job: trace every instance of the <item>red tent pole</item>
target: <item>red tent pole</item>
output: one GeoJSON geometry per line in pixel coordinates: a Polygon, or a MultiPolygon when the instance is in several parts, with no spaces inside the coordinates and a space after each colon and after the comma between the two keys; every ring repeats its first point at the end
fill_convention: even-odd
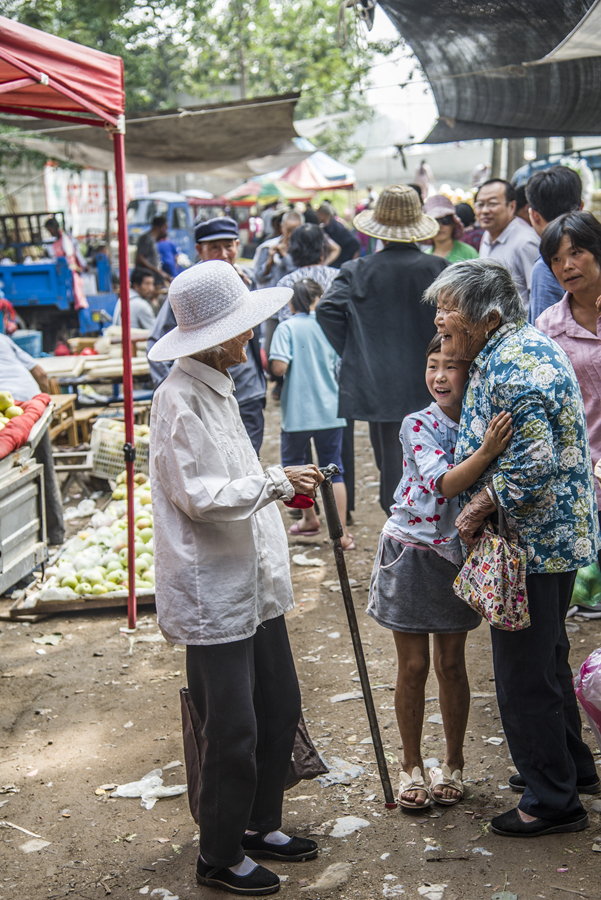
{"type": "Polygon", "coordinates": [[[123,381],[125,432],[124,454],[127,478],[128,556],[128,626],[131,630],[136,627],[135,558],[134,539],[134,463],[135,455],[133,427],[134,423],[133,406],[133,384],[131,354],[131,330],[130,323],[128,237],[126,216],[125,185],[124,124],[123,131],[113,131],[117,201],[118,239],[119,245],[119,267],[123,360],[123,381]]]}

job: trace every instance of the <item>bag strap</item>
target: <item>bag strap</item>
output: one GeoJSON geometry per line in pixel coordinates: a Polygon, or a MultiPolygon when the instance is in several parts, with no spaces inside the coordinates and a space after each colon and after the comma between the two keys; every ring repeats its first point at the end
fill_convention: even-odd
{"type": "Polygon", "coordinates": [[[492,495],[492,498],[496,505],[498,517],[498,530],[500,538],[506,538],[506,532],[508,536],[507,522],[506,524],[505,512],[493,485],[491,483],[489,490],[492,495]]]}

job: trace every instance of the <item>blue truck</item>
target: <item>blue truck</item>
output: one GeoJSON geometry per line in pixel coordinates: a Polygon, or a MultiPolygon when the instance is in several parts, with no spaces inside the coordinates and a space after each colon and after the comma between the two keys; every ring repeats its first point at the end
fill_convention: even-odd
{"type": "Polygon", "coordinates": [[[100,250],[92,254],[88,261],[88,270],[91,278],[86,279],[87,284],[96,290],[85,290],[90,309],[75,311],[74,306],[72,275],[65,258],[36,257],[38,251],[32,255],[31,248],[42,248],[53,243],[53,238],[45,235],[44,223],[53,216],[64,230],[64,217],[62,213],[36,213],[0,216],[0,290],[15,309],[24,327],[43,332],[43,351],[52,352],[58,340],[74,333],[85,334],[99,333],[111,319],[118,297],[113,289],[110,264],[106,253],[100,250]]]}
{"type": "Polygon", "coordinates": [[[192,190],[181,193],[166,191],[158,191],[130,201],[127,212],[130,265],[135,265],[136,245],[141,235],[150,230],[153,219],[157,216],[167,217],[169,231],[168,237],[190,261],[194,262],[196,255],[194,236],[194,227],[198,222],[227,214],[237,220],[240,230],[241,246],[248,242],[248,216],[250,203],[233,204],[223,198],[213,197],[205,192],[192,190]]]}

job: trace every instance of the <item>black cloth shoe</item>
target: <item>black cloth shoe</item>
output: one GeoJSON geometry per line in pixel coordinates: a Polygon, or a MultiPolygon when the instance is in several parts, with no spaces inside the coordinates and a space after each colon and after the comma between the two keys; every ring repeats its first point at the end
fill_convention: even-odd
{"type": "Polygon", "coordinates": [[[302,861],[315,858],[318,854],[318,844],[313,840],[296,837],[292,837],[287,843],[282,845],[266,842],[263,835],[258,834],[245,834],[241,843],[246,854],[252,858],[265,858],[283,861],[302,861]]]}
{"type": "Polygon", "coordinates": [[[197,861],[196,876],[198,884],[237,894],[252,896],[271,894],[280,890],[280,880],[277,875],[264,867],[259,865],[246,876],[239,876],[235,874],[228,868],[223,868],[207,865],[200,856],[197,861]]]}
{"type": "MultiPolygon", "coordinates": [[[[576,787],[579,794],[598,794],[601,790],[601,782],[597,776],[593,775],[579,783],[577,783],[576,787]]],[[[513,792],[524,793],[527,784],[520,774],[514,774],[509,778],[508,782],[513,792]]]]}
{"type": "Polygon", "coordinates": [[[589,827],[589,818],[587,813],[583,810],[557,820],[549,820],[540,818],[530,823],[523,822],[519,816],[517,807],[503,814],[492,819],[491,826],[493,832],[502,836],[519,837],[535,837],[549,834],[580,831],[589,827]]]}

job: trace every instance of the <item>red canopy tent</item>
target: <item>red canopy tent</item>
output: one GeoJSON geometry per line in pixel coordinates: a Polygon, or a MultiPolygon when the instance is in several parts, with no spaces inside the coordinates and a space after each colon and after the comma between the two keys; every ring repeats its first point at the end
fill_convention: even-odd
{"type": "Polygon", "coordinates": [[[321,151],[317,151],[306,159],[290,167],[278,174],[278,177],[300,189],[316,192],[340,189],[349,189],[355,187],[355,174],[353,170],[336,162],[321,151]]]}
{"type": "Polygon", "coordinates": [[[133,496],[134,484],[133,388],[131,358],[129,292],[128,242],[125,199],[124,110],[125,97],[122,59],[45,33],[0,16],[0,112],[17,114],[106,128],[113,140],[117,197],[120,290],[123,339],[125,439],[124,451],[128,491],[128,564],[129,578],[128,625],[134,629],[136,620],[134,524],[133,496]]]}

